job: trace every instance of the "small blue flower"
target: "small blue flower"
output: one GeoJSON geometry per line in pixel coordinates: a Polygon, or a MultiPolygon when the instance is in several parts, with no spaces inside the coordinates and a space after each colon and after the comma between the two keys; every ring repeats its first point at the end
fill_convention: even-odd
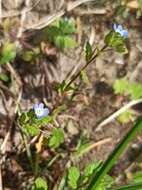
{"type": "Polygon", "coordinates": [[[35,104],[33,107],[33,109],[37,118],[40,119],[44,118],[44,117],[48,116],[49,112],[49,109],[48,108],[44,108],[44,104],[42,103],[38,104],[35,104]]]}
{"type": "Polygon", "coordinates": [[[122,25],[120,25],[114,24],[113,27],[114,31],[120,33],[118,34],[122,35],[120,36],[125,38],[128,37],[128,31],[123,29],[122,25]]]}

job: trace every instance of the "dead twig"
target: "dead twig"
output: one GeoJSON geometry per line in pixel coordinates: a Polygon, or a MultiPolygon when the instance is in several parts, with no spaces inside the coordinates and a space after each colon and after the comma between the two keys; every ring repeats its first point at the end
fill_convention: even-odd
{"type": "Polygon", "coordinates": [[[28,25],[26,29],[27,30],[32,29],[36,30],[37,29],[41,29],[47,26],[54,21],[62,16],[67,12],[70,12],[71,11],[82,4],[92,1],[96,1],[94,0],[78,0],[74,2],[69,2],[67,5],[66,9],[61,10],[56,13],[49,15],[43,18],[37,23],[29,27],[28,25]]]}
{"type": "Polygon", "coordinates": [[[67,11],[70,11],[79,6],[82,4],[92,1],[96,1],[94,0],[77,0],[74,2],[70,2],[67,6],[67,11]]]}
{"type": "Polygon", "coordinates": [[[26,6],[22,11],[21,16],[20,25],[19,29],[17,33],[17,39],[20,38],[21,38],[24,28],[25,21],[26,17],[27,13],[26,15],[26,10],[29,6],[30,2],[30,0],[26,0],[25,2],[25,6],[26,6]]]}
{"type": "Polygon", "coordinates": [[[6,103],[6,101],[7,101],[5,96],[2,90],[0,88],[0,94],[2,98],[1,99],[3,107],[8,115],[9,111],[7,108],[6,103]]]}
{"type": "Polygon", "coordinates": [[[12,120],[11,123],[10,127],[7,133],[1,146],[0,147],[0,151],[3,155],[5,152],[5,148],[11,133],[12,128],[14,120],[15,120],[16,115],[18,107],[19,104],[22,96],[22,89],[19,93],[19,95],[17,99],[14,111],[14,115],[12,120]]]}
{"type": "Polygon", "coordinates": [[[98,8],[92,9],[87,9],[87,10],[84,8],[76,8],[74,11],[74,13],[80,16],[89,15],[94,15],[92,14],[97,15],[105,15],[107,12],[107,10],[103,8],[96,9],[98,8]]]}
{"type": "Polygon", "coordinates": [[[74,154],[71,156],[71,160],[74,161],[75,158],[75,161],[77,157],[78,158],[82,156],[90,151],[95,148],[110,142],[112,141],[112,138],[106,138],[102,140],[100,140],[97,142],[93,143],[83,151],[84,152],[78,155],[74,154]]]}
{"type": "Polygon", "coordinates": [[[111,142],[112,138],[108,138],[104,139],[92,144],[87,151],[93,150],[92,149],[107,143],[111,142]]]}
{"type": "Polygon", "coordinates": [[[19,76],[15,70],[10,63],[7,63],[7,66],[11,74],[12,74],[16,81],[19,86],[19,89],[22,85],[22,82],[19,76]]]}
{"type": "Polygon", "coordinates": [[[139,100],[134,100],[125,105],[111,115],[103,121],[96,127],[96,131],[98,131],[102,129],[102,127],[111,122],[121,114],[126,111],[130,108],[133,107],[133,106],[138,104],[142,102],[142,99],[137,99],[139,100]]]}
{"type": "Polygon", "coordinates": [[[10,88],[8,88],[0,82],[0,88],[4,91],[5,91],[13,98],[15,98],[14,94],[8,89],[10,88]]]}
{"type": "MultiPolygon", "coordinates": [[[[10,11],[6,13],[3,12],[3,15],[0,15],[0,19],[12,17],[20,16],[22,13],[22,11],[10,11]]],[[[39,4],[40,0],[38,0],[32,7],[28,8],[25,9],[25,13],[27,14],[29,12],[39,4]]]]}

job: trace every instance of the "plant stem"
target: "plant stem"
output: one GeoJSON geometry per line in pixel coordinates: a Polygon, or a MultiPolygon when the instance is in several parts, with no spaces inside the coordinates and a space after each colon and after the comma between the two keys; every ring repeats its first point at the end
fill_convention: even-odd
{"type": "Polygon", "coordinates": [[[31,151],[30,146],[27,141],[27,138],[23,131],[22,127],[21,127],[19,123],[19,126],[22,138],[25,145],[26,150],[28,159],[30,163],[32,169],[34,172],[34,167],[33,162],[32,155],[31,151]]]}
{"type": "Polygon", "coordinates": [[[100,52],[98,52],[84,65],[79,71],[76,75],[74,75],[70,82],[66,85],[64,91],[67,89],[68,89],[69,86],[80,76],[81,72],[87,68],[89,64],[90,65],[100,54],[100,53],[104,51],[107,47],[107,45],[104,45],[102,49],[100,50],[98,51],[100,52]]]}
{"type": "Polygon", "coordinates": [[[39,172],[39,163],[40,153],[42,148],[44,136],[41,134],[41,136],[40,136],[38,141],[35,146],[36,148],[35,162],[34,169],[34,173],[35,177],[37,177],[39,172]]]}
{"type": "Polygon", "coordinates": [[[37,152],[36,151],[35,160],[34,173],[35,179],[38,175],[39,167],[39,153],[37,152]]]}

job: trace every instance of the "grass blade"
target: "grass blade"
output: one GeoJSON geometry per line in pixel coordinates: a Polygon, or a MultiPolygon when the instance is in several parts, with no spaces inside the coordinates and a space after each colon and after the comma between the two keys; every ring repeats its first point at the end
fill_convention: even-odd
{"type": "Polygon", "coordinates": [[[142,117],[139,117],[139,118],[134,126],[126,135],[122,140],[117,146],[114,150],[110,155],[96,175],[92,176],[92,178],[86,190],[95,190],[98,186],[100,183],[102,179],[109,171],[118,159],[129,143],[130,142],[131,142],[133,138],[137,135],[142,128],[142,117]]]}
{"type": "Polygon", "coordinates": [[[138,182],[140,183],[134,183],[122,186],[111,189],[109,190],[142,190],[142,182],[138,182]]]}

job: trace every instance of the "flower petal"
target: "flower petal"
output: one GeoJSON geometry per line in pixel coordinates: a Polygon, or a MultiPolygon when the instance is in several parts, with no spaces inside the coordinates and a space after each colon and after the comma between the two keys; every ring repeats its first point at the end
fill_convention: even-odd
{"type": "Polygon", "coordinates": [[[121,36],[122,38],[123,36],[123,31],[117,31],[121,36]]]}
{"type": "Polygon", "coordinates": [[[113,24],[113,28],[116,32],[117,28],[117,25],[115,24],[113,24]]]}
{"type": "Polygon", "coordinates": [[[39,120],[43,118],[45,116],[41,115],[42,116],[36,115],[37,119],[39,119],[39,120]]]}
{"type": "Polygon", "coordinates": [[[42,103],[40,103],[39,106],[40,108],[44,108],[44,104],[42,103]]]}
{"type": "Polygon", "coordinates": [[[123,30],[123,37],[128,37],[128,31],[127,30],[123,30]]]}
{"type": "Polygon", "coordinates": [[[42,114],[45,116],[43,117],[48,116],[49,112],[49,110],[50,109],[46,108],[44,109],[44,113],[42,114]]]}
{"type": "Polygon", "coordinates": [[[33,107],[34,111],[40,106],[38,104],[34,104],[33,107]]]}
{"type": "Polygon", "coordinates": [[[122,25],[118,25],[117,29],[120,31],[124,29],[123,28],[122,25]]]}

